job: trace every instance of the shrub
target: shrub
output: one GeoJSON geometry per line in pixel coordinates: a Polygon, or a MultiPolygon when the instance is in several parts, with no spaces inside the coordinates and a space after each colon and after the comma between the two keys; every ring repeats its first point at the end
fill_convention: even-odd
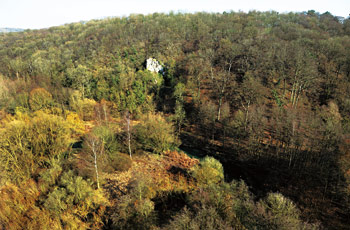
{"type": "Polygon", "coordinates": [[[219,161],[212,157],[211,157],[206,156],[202,161],[201,159],[200,165],[196,166],[193,171],[193,175],[196,180],[198,181],[200,187],[201,186],[208,186],[213,184],[217,184],[223,181],[224,177],[223,167],[219,161]]]}
{"type": "Polygon", "coordinates": [[[131,167],[132,163],[132,161],[128,155],[120,153],[116,153],[110,157],[110,161],[108,163],[109,166],[112,167],[113,170],[122,171],[126,171],[131,167]]]}
{"type": "Polygon", "coordinates": [[[162,115],[149,113],[149,114],[145,115],[141,117],[141,122],[135,127],[135,131],[136,139],[138,143],[143,150],[150,151],[156,153],[161,153],[167,150],[175,148],[179,145],[179,141],[176,137],[174,128],[171,122],[166,121],[162,115]]]}
{"type": "Polygon", "coordinates": [[[80,117],[82,119],[85,121],[89,121],[94,119],[95,115],[95,107],[97,103],[97,102],[91,99],[83,98],[79,91],[75,91],[71,96],[70,101],[70,105],[71,107],[80,117]]]}
{"type": "Polygon", "coordinates": [[[50,107],[53,105],[53,101],[52,96],[49,92],[42,88],[36,88],[30,92],[29,98],[29,102],[30,108],[34,111],[40,110],[41,109],[45,109],[50,107]]]}
{"type": "Polygon", "coordinates": [[[262,200],[257,204],[258,212],[260,216],[257,217],[258,222],[257,222],[261,229],[275,229],[281,230],[306,229],[302,227],[303,224],[299,217],[300,213],[295,204],[290,200],[279,193],[270,193],[266,198],[262,200]]]}
{"type": "MultiPolygon", "coordinates": [[[[49,211],[51,215],[60,221],[60,223],[68,229],[100,229],[102,226],[102,217],[105,207],[108,203],[100,190],[94,190],[91,181],[85,180],[81,177],[76,175],[72,170],[61,173],[57,182],[49,187],[53,188],[47,192],[42,194],[43,209],[49,211]]],[[[41,182],[45,184],[45,181],[41,182]]]]}
{"type": "Polygon", "coordinates": [[[153,201],[151,199],[155,197],[156,193],[153,187],[152,178],[146,175],[136,175],[136,179],[132,181],[129,185],[129,191],[127,195],[120,197],[117,203],[115,212],[112,216],[113,226],[117,229],[153,229],[155,226],[156,214],[154,210],[155,206],[153,201]]]}

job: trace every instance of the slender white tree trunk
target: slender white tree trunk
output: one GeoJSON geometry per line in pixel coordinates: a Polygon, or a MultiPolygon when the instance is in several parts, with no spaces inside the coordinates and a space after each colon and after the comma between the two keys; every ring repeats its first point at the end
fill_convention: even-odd
{"type": "Polygon", "coordinates": [[[107,111],[105,103],[103,106],[103,110],[104,114],[105,123],[107,123],[107,111]]]}
{"type": "MultiPolygon", "coordinates": [[[[99,180],[98,163],[98,156],[99,158],[102,154],[103,150],[103,143],[96,137],[92,135],[89,135],[87,140],[86,141],[88,147],[91,152],[89,153],[93,158],[93,165],[95,169],[96,179],[96,181],[98,189],[100,188],[99,180]]],[[[91,160],[90,162],[92,163],[91,160]]]]}
{"type": "Polygon", "coordinates": [[[96,180],[98,189],[100,188],[99,181],[98,165],[97,162],[97,152],[95,144],[95,139],[92,144],[92,149],[94,156],[94,164],[96,176],[96,180]]]}
{"type": "Polygon", "coordinates": [[[131,140],[130,125],[130,119],[129,114],[128,112],[126,118],[127,122],[127,126],[128,140],[128,147],[130,158],[132,158],[131,145],[131,140]]]}

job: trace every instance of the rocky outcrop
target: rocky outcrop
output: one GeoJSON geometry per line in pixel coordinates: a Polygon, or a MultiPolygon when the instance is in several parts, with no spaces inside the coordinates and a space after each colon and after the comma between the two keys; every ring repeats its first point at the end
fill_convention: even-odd
{"type": "Polygon", "coordinates": [[[148,58],[146,61],[146,66],[147,70],[151,71],[152,72],[161,73],[163,72],[163,68],[157,60],[153,58],[148,58]]]}

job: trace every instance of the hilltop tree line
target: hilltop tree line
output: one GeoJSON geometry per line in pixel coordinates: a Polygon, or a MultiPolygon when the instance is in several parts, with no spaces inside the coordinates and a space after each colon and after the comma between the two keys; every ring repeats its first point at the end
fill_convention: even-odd
{"type": "MultiPolygon", "coordinates": [[[[72,229],[84,228],[141,229],[161,228],[173,229],[316,229],[321,226],[331,229],[344,229],[349,225],[350,189],[350,18],[342,19],[327,12],[322,14],[312,11],[285,14],[252,11],[248,13],[238,12],[182,14],[178,13],[143,15],[75,23],[47,29],[0,34],[0,193],[4,194],[0,200],[0,227],[7,229],[50,227],[72,229]],[[153,184],[162,178],[149,172],[133,176],[124,191],[112,178],[136,171],[138,165],[148,160],[161,169],[166,168],[168,182],[153,184]],[[201,157],[208,155],[217,159],[206,157],[190,167],[167,167],[167,150],[180,151],[179,147],[201,157]],[[160,73],[152,73],[145,68],[145,60],[151,57],[159,61],[165,69],[160,73]],[[170,181],[179,187],[164,188],[170,181]],[[113,190],[119,191],[116,197],[113,190]]],[[[176,154],[174,162],[188,160],[186,156],[176,154]]]]}

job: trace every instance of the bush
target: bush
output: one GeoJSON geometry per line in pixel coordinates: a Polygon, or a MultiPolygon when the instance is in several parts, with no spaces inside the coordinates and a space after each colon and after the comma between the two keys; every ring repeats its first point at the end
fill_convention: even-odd
{"type": "Polygon", "coordinates": [[[171,222],[166,226],[162,229],[177,230],[199,230],[203,229],[210,230],[221,230],[232,229],[229,224],[224,221],[213,207],[205,208],[202,207],[194,213],[190,211],[186,208],[182,210],[179,214],[175,216],[171,222]]]}
{"type": "Polygon", "coordinates": [[[126,171],[131,167],[132,163],[132,161],[128,155],[120,153],[116,153],[110,157],[109,166],[112,167],[113,170],[122,171],[126,171]]]}
{"type": "Polygon", "coordinates": [[[154,229],[156,221],[156,214],[154,210],[155,206],[153,201],[151,199],[155,197],[156,193],[153,186],[152,178],[146,175],[140,175],[136,175],[136,179],[130,182],[129,186],[129,190],[128,194],[123,196],[119,198],[118,202],[116,203],[115,212],[112,216],[113,225],[114,229],[154,229]]]}
{"type": "Polygon", "coordinates": [[[89,121],[94,120],[95,114],[95,107],[97,103],[97,102],[91,99],[83,98],[79,91],[75,91],[71,96],[70,101],[70,106],[73,110],[79,114],[80,118],[84,120],[85,121],[89,121]]]}
{"type": "Polygon", "coordinates": [[[138,143],[143,150],[150,151],[156,153],[161,153],[167,150],[172,149],[179,146],[179,141],[176,137],[174,128],[171,122],[166,121],[162,115],[158,114],[151,114],[151,113],[141,117],[141,121],[135,128],[135,133],[136,139],[138,143]]]}
{"type": "Polygon", "coordinates": [[[49,92],[42,88],[36,88],[30,92],[29,101],[30,108],[34,111],[36,111],[42,109],[50,108],[53,104],[53,101],[52,96],[49,92]]]}
{"type": "MultiPolygon", "coordinates": [[[[175,215],[169,225],[164,229],[245,229],[238,213],[245,209],[250,210],[254,207],[254,203],[244,183],[231,182],[231,184],[225,183],[215,184],[199,189],[188,195],[188,206],[184,208],[181,212],[175,215]]],[[[251,230],[255,228],[247,228],[251,230]]]]}
{"type": "MultiPolygon", "coordinates": [[[[56,183],[50,186],[51,190],[43,193],[41,198],[43,205],[43,209],[49,211],[51,215],[60,221],[60,223],[68,229],[100,229],[103,224],[101,219],[104,212],[104,208],[108,203],[101,190],[94,190],[91,181],[85,180],[81,177],[77,175],[71,170],[61,173],[56,183]]],[[[44,179],[42,183],[46,183],[44,179]]]]}
{"type": "Polygon", "coordinates": [[[98,137],[103,141],[104,149],[107,155],[111,156],[112,155],[116,152],[120,150],[120,147],[116,136],[114,131],[111,127],[107,126],[96,126],[92,131],[94,135],[98,137]]]}
{"type": "Polygon", "coordinates": [[[277,193],[270,193],[266,198],[258,203],[258,210],[260,210],[260,217],[256,218],[262,220],[259,225],[261,229],[274,229],[283,230],[304,229],[302,226],[303,224],[299,217],[300,213],[296,206],[292,201],[285,197],[281,194],[277,193]]]}
{"type": "Polygon", "coordinates": [[[202,161],[201,159],[200,165],[196,166],[193,171],[193,175],[199,184],[199,186],[208,186],[213,184],[217,184],[223,181],[224,179],[224,173],[222,164],[219,161],[212,157],[211,157],[206,156],[202,161]]]}

